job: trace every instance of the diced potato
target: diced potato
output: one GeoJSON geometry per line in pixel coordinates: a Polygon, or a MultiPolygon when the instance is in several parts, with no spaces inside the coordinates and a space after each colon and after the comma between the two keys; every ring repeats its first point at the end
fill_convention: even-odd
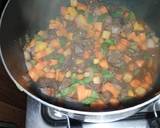
{"type": "Polygon", "coordinates": [[[159,38],[155,36],[152,37],[152,38],[155,43],[158,43],[159,42],[159,38]]]}
{"type": "Polygon", "coordinates": [[[75,8],[73,7],[68,7],[67,10],[69,14],[70,15],[74,17],[76,17],[77,16],[77,12],[75,8]]]}
{"type": "Polygon", "coordinates": [[[99,63],[99,59],[95,58],[93,61],[94,64],[98,64],[99,63]]]}
{"type": "Polygon", "coordinates": [[[37,34],[41,36],[46,36],[48,34],[44,31],[39,31],[37,34]]]}
{"type": "Polygon", "coordinates": [[[94,25],[94,27],[96,30],[101,32],[102,30],[102,24],[103,26],[102,22],[95,22],[94,25]]]}
{"type": "Polygon", "coordinates": [[[50,47],[47,47],[45,50],[47,54],[49,54],[55,50],[50,47]]]}
{"type": "Polygon", "coordinates": [[[82,74],[78,74],[77,77],[80,81],[81,80],[84,78],[84,75],[82,74]]]}
{"type": "Polygon", "coordinates": [[[46,47],[47,49],[47,43],[42,42],[38,42],[35,47],[35,52],[38,52],[44,50],[46,47]]]}
{"type": "Polygon", "coordinates": [[[65,77],[67,78],[71,77],[71,71],[67,71],[69,72],[66,72],[65,77]]]}
{"type": "Polygon", "coordinates": [[[84,61],[81,59],[77,59],[75,63],[78,65],[78,64],[82,64],[84,61]]]}
{"type": "Polygon", "coordinates": [[[137,96],[144,96],[146,94],[146,90],[142,87],[139,87],[135,89],[135,92],[137,96]]]}
{"type": "Polygon", "coordinates": [[[144,31],[144,25],[140,23],[136,22],[133,24],[133,27],[134,31],[144,31]]]}
{"type": "Polygon", "coordinates": [[[103,31],[102,36],[103,39],[109,39],[111,35],[111,32],[109,31],[103,31]]]}
{"type": "Polygon", "coordinates": [[[95,76],[94,78],[93,76],[93,83],[96,84],[100,84],[101,82],[100,77],[99,76],[95,76]]]}
{"type": "Polygon", "coordinates": [[[135,95],[133,91],[134,90],[128,90],[128,96],[130,97],[134,97],[135,95]]]}
{"type": "Polygon", "coordinates": [[[25,51],[24,54],[25,60],[30,60],[31,58],[31,57],[28,51],[25,51]]]}
{"type": "Polygon", "coordinates": [[[71,49],[66,49],[64,52],[64,56],[72,55],[71,54],[71,49]]]}
{"type": "Polygon", "coordinates": [[[80,27],[84,28],[87,24],[87,22],[86,17],[82,15],[78,15],[76,19],[76,24],[80,27]]]}
{"type": "Polygon", "coordinates": [[[78,4],[77,0],[70,0],[71,4],[71,6],[76,7],[78,4]]]}
{"type": "Polygon", "coordinates": [[[90,72],[85,72],[84,75],[84,77],[89,77],[90,76],[90,72]]]}
{"type": "Polygon", "coordinates": [[[123,80],[127,83],[129,83],[131,81],[133,77],[131,73],[125,73],[123,77],[123,80]]]}

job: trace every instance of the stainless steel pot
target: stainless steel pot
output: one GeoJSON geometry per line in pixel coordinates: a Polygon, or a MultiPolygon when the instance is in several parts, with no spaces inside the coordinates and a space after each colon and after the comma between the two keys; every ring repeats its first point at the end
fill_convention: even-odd
{"type": "MultiPolygon", "coordinates": [[[[87,122],[109,122],[119,120],[125,118],[134,114],[150,103],[154,102],[159,99],[160,95],[158,95],[160,88],[158,85],[160,84],[160,80],[156,82],[154,88],[146,98],[141,102],[127,108],[122,109],[118,110],[108,111],[106,110],[102,112],[95,112],[83,111],[78,108],[74,109],[69,108],[64,106],[64,107],[59,106],[56,102],[51,102],[38,95],[32,90],[30,81],[29,81],[26,67],[24,61],[23,52],[23,48],[24,44],[22,42],[23,38],[26,33],[33,33],[40,29],[42,29],[46,27],[48,23],[48,20],[56,16],[58,13],[59,8],[61,4],[67,4],[69,0],[28,0],[24,1],[20,0],[9,0],[6,5],[1,17],[0,26],[1,24],[0,31],[0,40],[1,44],[0,53],[2,61],[7,72],[18,88],[19,89],[24,92],[29,96],[35,99],[45,105],[54,108],[56,112],[75,119],[81,120],[87,122]]],[[[157,35],[160,35],[160,31],[158,29],[160,26],[160,14],[157,12],[160,12],[160,4],[159,0],[152,1],[150,0],[141,0],[143,1],[136,0],[132,1],[124,0],[110,0],[106,1],[100,0],[102,1],[111,3],[124,4],[130,8],[143,20],[149,24],[151,28],[155,31],[157,35]]],[[[24,102],[22,101],[16,101],[19,102],[24,102]]]]}

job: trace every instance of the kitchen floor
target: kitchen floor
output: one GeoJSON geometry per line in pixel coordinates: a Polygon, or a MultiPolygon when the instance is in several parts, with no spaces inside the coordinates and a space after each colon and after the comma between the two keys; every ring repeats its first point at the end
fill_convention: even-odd
{"type": "Polygon", "coordinates": [[[2,64],[1,59],[0,62],[0,127],[11,128],[25,128],[25,123],[26,101],[26,97],[24,93],[19,91],[9,77],[6,72],[2,64]]]}

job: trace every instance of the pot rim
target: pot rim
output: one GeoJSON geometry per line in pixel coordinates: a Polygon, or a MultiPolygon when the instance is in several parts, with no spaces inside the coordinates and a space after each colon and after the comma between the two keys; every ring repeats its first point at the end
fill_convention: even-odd
{"type": "MultiPolygon", "coordinates": [[[[33,94],[27,90],[17,82],[10,72],[4,60],[1,48],[1,45],[0,48],[0,54],[2,62],[9,76],[15,84],[19,90],[23,91],[24,92],[29,96],[43,104],[47,106],[62,112],[68,113],[72,113],[81,115],[94,116],[112,115],[121,113],[125,113],[126,112],[135,110],[143,107],[159,99],[160,98],[160,94],[155,95],[155,97],[151,98],[152,99],[146,101],[142,103],[131,107],[118,110],[109,111],[105,112],[96,112],[82,111],[69,109],[57,106],[53,104],[47,102],[41,99],[33,94]]],[[[1,27],[3,18],[5,14],[5,10],[6,11],[8,6],[11,1],[12,0],[8,0],[2,12],[0,19],[0,29],[1,27]]]]}

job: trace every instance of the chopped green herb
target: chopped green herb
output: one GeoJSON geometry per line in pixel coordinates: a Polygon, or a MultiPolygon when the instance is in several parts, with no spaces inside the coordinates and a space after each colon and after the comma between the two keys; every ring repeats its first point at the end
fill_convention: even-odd
{"type": "Polygon", "coordinates": [[[134,42],[132,42],[130,46],[131,49],[136,50],[138,49],[137,44],[134,42]]]}
{"type": "Polygon", "coordinates": [[[122,72],[126,71],[126,66],[123,64],[121,64],[120,67],[120,71],[122,72]]]}
{"type": "Polygon", "coordinates": [[[45,38],[39,35],[35,35],[34,38],[36,41],[43,41],[44,39],[45,38]]]}
{"type": "Polygon", "coordinates": [[[54,53],[53,52],[47,55],[43,58],[45,61],[50,61],[48,60],[54,59],[54,53]]]}
{"type": "Polygon", "coordinates": [[[145,52],[144,51],[143,58],[146,60],[150,59],[151,55],[149,53],[145,52]]]}
{"type": "Polygon", "coordinates": [[[67,41],[68,40],[64,37],[61,37],[59,40],[62,48],[63,47],[66,45],[67,41]]]}
{"type": "Polygon", "coordinates": [[[134,53],[135,51],[133,49],[129,48],[128,50],[130,53],[134,53]]]}
{"type": "Polygon", "coordinates": [[[135,20],[136,18],[135,14],[131,11],[129,11],[129,14],[127,18],[130,20],[135,20]]]}
{"type": "Polygon", "coordinates": [[[83,10],[77,10],[78,14],[84,15],[85,13],[85,11],[83,10]]]}
{"type": "Polygon", "coordinates": [[[117,42],[113,39],[107,39],[109,40],[105,40],[101,45],[101,52],[106,53],[107,52],[107,48],[112,45],[115,45],[116,43],[117,42]]]}
{"type": "Polygon", "coordinates": [[[111,16],[115,18],[117,17],[121,17],[122,16],[124,11],[122,10],[124,9],[119,8],[121,9],[116,10],[111,13],[111,16]]]}
{"type": "Polygon", "coordinates": [[[78,82],[85,85],[88,84],[92,81],[92,78],[91,77],[87,77],[83,79],[78,82]]]}
{"type": "Polygon", "coordinates": [[[99,66],[92,63],[90,66],[92,69],[94,73],[100,72],[101,68],[99,66]]]}
{"type": "Polygon", "coordinates": [[[59,54],[57,57],[55,57],[56,60],[57,58],[60,63],[64,63],[65,57],[63,55],[59,54]]]}
{"type": "Polygon", "coordinates": [[[103,69],[102,74],[105,80],[110,80],[114,78],[114,74],[112,72],[105,70],[104,71],[103,69]]]}
{"type": "Polygon", "coordinates": [[[72,85],[74,83],[79,83],[85,85],[91,82],[92,78],[91,77],[87,77],[81,80],[78,80],[77,77],[76,73],[73,73],[71,77],[71,81],[72,85]]]}
{"type": "Polygon", "coordinates": [[[79,83],[79,80],[77,78],[77,74],[76,73],[72,73],[71,78],[71,82],[72,84],[79,83]]]}
{"type": "Polygon", "coordinates": [[[25,35],[25,40],[26,42],[30,42],[30,38],[28,34],[25,35]]]}
{"type": "Polygon", "coordinates": [[[36,65],[36,61],[35,60],[31,60],[30,62],[32,66],[36,65]]]}
{"type": "Polygon", "coordinates": [[[108,14],[106,13],[104,14],[103,14],[99,16],[98,16],[97,20],[101,22],[102,22],[107,18],[108,14]]]}
{"type": "Polygon", "coordinates": [[[89,97],[82,101],[83,104],[88,105],[96,101],[97,100],[91,97],[89,97]]]}
{"type": "Polygon", "coordinates": [[[139,75],[140,73],[140,69],[135,69],[133,73],[135,76],[139,75]]]}
{"type": "Polygon", "coordinates": [[[48,61],[52,59],[57,59],[59,63],[63,64],[65,59],[66,58],[62,55],[61,54],[57,54],[55,55],[53,51],[52,53],[51,53],[43,58],[44,60],[48,61]]]}
{"type": "Polygon", "coordinates": [[[76,90],[76,85],[78,84],[72,84],[72,85],[60,91],[56,96],[59,97],[64,97],[70,94],[71,93],[75,92],[76,90]]]}
{"type": "Polygon", "coordinates": [[[95,91],[92,91],[92,92],[91,96],[83,100],[82,103],[86,105],[92,104],[94,102],[99,98],[99,94],[95,91]]]}
{"type": "Polygon", "coordinates": [[[94,16],[92,14],[88,14],[87,20],[89,24],[93,23],[94,21],[94,16]]]}

